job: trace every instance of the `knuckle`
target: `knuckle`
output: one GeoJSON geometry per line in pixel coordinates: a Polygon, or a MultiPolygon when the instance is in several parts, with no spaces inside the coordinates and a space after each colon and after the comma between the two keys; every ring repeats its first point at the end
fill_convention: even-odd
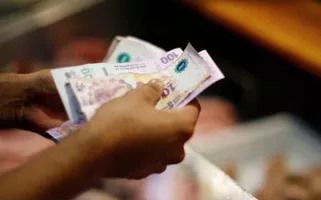
{"type": "Polygon", "coordinates": [[[162,166],[158,168],[155,172],[155,173],[160,174],[164,172],[165,170],[166,172],[167,166],[162,166]]]}
{"type": "Polygon", "coordinates": [[[30,88],[29,88],[31,92],[39,93],[56,93],[56,87],[53,79],[51,75],[49,70],[40,70],[42,71],[35,72],[30,74],[30,88]]]}
{"type": "MultiPolygon", "coordinates": [[[[11,120],[22,121],[28,118],[29,115],[28,114],[26,107],[23,103],[17,102],[9,102],[4,106],[2,105],[0,106],[1,110],[0,116],[0,120],[11,120]]],[[[30,110],[30,107],[29,108],[30,110]]]]}
{"type": "Polygon", "coordinates": [[[155,99],[155,97],[160,97],[160,96],[162,93],[161,89],[157,84],[153,83],[151,83],[144,85],[141,89],[142,95],[144,99],[144,100],[151,101],[155,99]]]}
{"type": "Polygon", "coordinates": [[[144,174],[140,173],[142,174],[135,174],[129,177],[132,179],[137,180],[138,180],[146,178],[148,175],[149,174],[144,174]]]}
{"type": "Polygon", "coordinates": [[[185,159],[185,152],[184,152],[180,154],[178,158],[178,162],[180,163],[181,162],[185,159]]]}
{"type": "Polygon", "coordinates": [[[194,131],[194,126],[192,125],[187,125],[183,126],[180,132],[181,134],[180,133],[181,138],[185,141],[189,140],[193,135],[194,131]]]}
{"type": "Polygon", "coordinates": [[[8,74],[10,75],[6,76],[6,81],[10,82],[14,82],[21,81],[23,76],[18,74],[8,74]]]}
{"type": "Polygon", "coordinates": [[[136,93],[136,91],[135,90],[131,90],[129,91],[120,98],[125,99],[133,99],[135,97],[136,93]]]}
{"type": "Polygon", "coordinates": [[[149,102],[153,100],[154,98],[153,97],[153,93],[147,91],[147,90],[143,90],[145,91],[142,91],[142,96],[141,97],[144,101],[149,102]]]}
{"type": "Polygon", "coordinates": [[[158,84],[154,82],[151,82],[149,83],[144,86],[151,92],[157,93],[157,94],[162,92],[162,87],[158,84]]]}
{"type": "Polygon", "coordinates": [[[42,83],[45,89],[50,91],[51,90],[55,88],[55,85],[52,77],[50,73],[46,71],[43,71],[43,75],[41,79],[42,81],[42,83]]]}
{"type": "Polygon", "coordinates": [[[182,162],[185,158],[185,153],[183,150],[181,153],[177,154],[177,155],[173,161],[173,164],[177,164],[182,162]]]}
{"type": "Polygon", "coordinates": [[[177,120],[167,120],[168,124],[165,126],[170,127],[174,127],[173,132],[173,134],[177,140],[181,142],[181,141],[185,142],[186,141],[192,137],[194,132],[194,124],[192,123],[186,123],[185,121],[177,122],[177,120]]]}

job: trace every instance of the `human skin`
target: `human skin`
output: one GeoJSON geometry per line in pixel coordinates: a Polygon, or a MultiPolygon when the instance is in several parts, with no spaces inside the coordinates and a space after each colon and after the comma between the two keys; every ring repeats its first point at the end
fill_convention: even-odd
{"type": "Polygon", "coordinates": [[[15,128],[21,126],[21,124],[27,124],[32,129],[39,131],[44,131],[50,128],[59,126],[67,119],[61,102],[54,83],[49,70],[42,70],[33,73],[25,74],[18,74],[6,73],[0,74],[0,128],[15,128]]]}
{"type": "MultiPolygon", "coordinates": [[[[101,177],[138,179],[143,178],[151,174],[163,172],[167,165],[181,162],[184,158],[184,144],[192,135],[200,110],[199,105],[195,102],[179,110],[159,111],[154,108],[163,91],[163,86],[157,81],[148,84],[102,106],[93,119],[82,128],[64,139],[60,144],[49,148],[34,157],[27,162],[0,177],[0,199],[22,199],[26,200],[31,199],[68,199],[87,189],[101,177]]],[[[23,119],[39,127],[51,126],[60,120],[59,115],[48,115],[44,110],[52,108],[33,103],[34,95],[48,94],[50,90],[50,77],[46,76],[46,70],[38,73],[34,73],[30,76],[16,79],[16,77],[3,79],[1,83],[2,88],[21,87],[26,90],[9,90],[5,95],[5,90],[1,90],[7,99],[1,102],[4,110],[1,116],[6,120],[19,120],[23,119]],[[44,88],[38,87],[40,80],[45,81],[44,88]],[[12,111],[5,107],[6,103],[11,106],[12,111]],[[18,85],[22,80],[25,85],[18,85]],[[35,119],[43,120],[41,122],[35,121],[35,119]],[[28,91],[27,95],[22,91],[28,91]],[[24,101],[29,101],[26,105],[24,101]]]]}
{"type": "Polygon", "coordinates": [[[26,162],[30,159],[35,155],[50,147],[54,146],[55,144],[54,142],[39,135],[33,132],[28,131],[19,129],[2,129],[0,132],[0,175],[17,167],[26,162]]]}

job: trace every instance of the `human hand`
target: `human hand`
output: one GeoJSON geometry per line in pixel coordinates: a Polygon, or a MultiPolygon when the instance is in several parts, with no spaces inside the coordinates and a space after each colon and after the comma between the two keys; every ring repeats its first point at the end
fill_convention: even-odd
{"type": "Polygon", "coordinates": [[[154,108],[161,96],[163,91],[163,86],[154,82],[142,87],[131,91],[122,97],[113,100],[105,104],[96,114],[92,119],[81,131],[91,141],[85,142],[91,146],[92,153],[89,153],[91,159],[98,160],[102,166],[96,167],[109,171],[104,176],[111,177],[137,179],[143,178],[154,173],[161,173],[166,169],[167,165],[179,163],[184,159],[184,145],[193,134],[194,129],[200,110],[199,104],[196,100],[191,104],[181,109],[171,110],[157,110],[154,108]]]}
{"type": "MultiPolygon", "coordinates": [[[[0,106],[0,121],[6,123],[7,121],[22,122],[26,122],[33,128],[36,130],[43,131],[60,125],[67,119],[61,102],[50,72],[50,70],[43,70],[32,73],[26,74],[0,74],[0,89],[1,93],[0,106]]],[[[3,126],[7,124],[0,124],[3,126]]]]}

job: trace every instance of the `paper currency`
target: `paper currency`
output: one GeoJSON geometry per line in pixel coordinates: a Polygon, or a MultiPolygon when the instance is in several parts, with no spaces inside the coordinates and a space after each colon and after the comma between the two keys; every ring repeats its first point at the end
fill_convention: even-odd
{"type": "MultiPolygon", "coordinates": [[[[176,48],[152,60],[130,63],[121,63],[117,64],[105,63],[91,64],[79,66],[56,69],[52,71],[52,73],[60,95],[67,112],[68,116],[71,121],[67,123],[61,128],[56,128],[46,131],[56,138],[64,138],[60,135],[66,136],[72,132],[73,128],[68,129],[67,126],[73,124],[72,121],[79,124],[75,127],[79,127],[80,122],[85,121],[86,118],[70,85],[70,80],[74,78],[102,78],[118,74],[127,73],[150,74],[159,72],[167,68],[180,57],[183,53],[182,49],[176,48]]],[[[197,96],[208,87],[220,79],[224,78],[224,76],[209,55],[205,50],[201,52],[197,55],[195,49],[190,45],[194,56],[205,61],[209,67],[210,77],[189,94],[185,95],[185,99],[180,104],[175,106],[179,108],[184,106],[197,96]]],[[[93,114],[95,109],[99,108],[99,104],[95,105],[91,111],[86,111],[90,117],[93,114]]],[[[122,91],[117,95],[121,95],[126,91],[123,87],[119,87],[117,92],[122,91]]],[[[134,84],[130,86],[134,88],[134,84]]]]}
{"type": "Polygon", "coordinates": [[[81,122],[77,123],[73,123],[70,121],[68,121],[59,127],[54,128],[47,131],[50,135],[58,141],[60,141],[65,137],[71,133],[75,131],[81,127],[83,123],[81,122]]]}
{"type": "Polygon", "coordinates": [[[121,36],[116,36],[113,40],[113,41],[110,46],[108,50],[107,54],[104,60],[107,61],[108,59],[111,55],[120,42],[126,38],[121,36]]]}
{"type": "MultiPolygon", "coordinates": [[[[169,67],[164,70],[151,74],[126,73],[118,75],[102,78],[89,79],[81,78],[75,78],[70,80],[71,87],[77,99],[85,120],[90,120],[100,106],[110,100],[123,95],[130,90],[141,86],[154,79],[161,79],[165,85],[164,93],[156,106],[156,109],[170,109],[177,108],[186,98],[189,95],[199,87],[204,81],[210,77],[210,72],[209,67],[205,61],[201,58],[193,47],[189,44],[184,52],[177,61],[173,62],[169,67]]],[[[82,117],[78,117],[78,119],[83,119],[82,117]]]]}
{"type": "MultiPolygon", "coordinates": [[[[108,61],[112,61],[112,57],[111,55],[115,50],[115,49],[121,41],[124,41],[125,44],[127,39],[127,41],[134,41],[138,43],[140,43],[134,48],[139,48],[139,46],[146,46],[148,47],[142,49],[147,49],[149,50],[145,51],[139,53],[143,54],[143,59],[147,59],[151,53],[149,52],[153,52],[158,55],[162,55],[164,54],[164,50],[146,41],[130,36],[124,37],[120,36],[116,36],[110,48],[106,58],[107,63],[108,61]]],[[[206,50],[203,51],[199,53],[199,54],[209,65],[214,67],[211,67],[211,78],[204,83],[191,94],[190,93],[190,97],[185,99],[185,101],[181,103],[180,107],[184,106],[189,102],[189,98],[193,98],[192,99],[196,97],[212,84],[221,79],[225,77],[224,76],[214,62],[206,50]]],[[[127,45],[131,45],[129,42],[127,45]]],[[[140,74],[143,71],[139,71],[140,74]]],[[[118,53],[114,53],[115,55],[118,53]]]]}
{"type": "MultiPolygon", "coordinates": [[[[78,105],[76,98],[73,94],[72,89],[64,86],[69,83],[70,77],[64,76],[67,74],[74,74],[74,77],[88,77],[81,73],[81,67],[69,67],[71,68],[66,68],[54,70],[53,73],[57,87],[63,102],[67,105],[73,105],[74,108],[66,107],[67,112],[69,110],[74,109],[73,115],[74,117],[68,119],[76,119],[73,121],[82,121],[84,116],[82,114],[80,107],[74,107],[76,105],[78,105]]],[[[166,69],[165,59],[167,55],[167,57],[172,58],[168,55],[175,55],[171,53],[174,53],[181,56],[182,50],[180,49],[176,49],[169,52],[164,56],[160,58],[155,59],[154,62],[159,64],[154,65],[150,64],[150,65],[141,62],[139,63],[128,65],[120,64],[119,66],[115,65],[110,65],[109,72],[111,72],[107,74],[115,74],[123,72],[137,72],[142,71],[143,73],[154,72],[160,71],[162,69],[166,69]],[[163,59],[163,63],[158,61],[163,59]],[[138,66],[144,66],[142,67],[136,67],[138,66]],[[113,71],[112,69],[118,69],[113,71]]],[[[208,65],[210,73],[210,77],[198,87],[181,102],[177,107],[179,108],[184,106],[212,84],[221,79],[225,77],[224,76],[209,55],[207,51],[203,51],[198,54],[208,65]]],[[[69,122],[62,128],[56,128],[46,131],[58,140],[62,139],[64,135],[65,136],[70,134],[74,129],[72,128],[68,129],[67,126],[73,123],[69,122]]],[[[92,64],[91,67],[92,71],[97,70],[94,72],[100,72],[101,74],[97,73],[92,73],[91,76],[96,78],[101,77],[106,77],[106,74],[101,75],[104,72],[99,64],[95,64],[98,68],[94,69],[92,64]]],[[[122,87],[118,88],[124,92],[128,90],[122,90],[121,88],[122,87]]],[[[98,105],[94,108],[97,109],[98,105]]],[[[167,59],[168,63],[170,59],[167,59]]],[[[79,127],[80,125],[75,126],[79,127]]]]}
{"type": "Polygon", "coordinates": [[[109,50],[105,59],[104,58],[105,62],[119,63],[134,62],[140,61],[148,59],[152,59],[165,53],[166,52],[162,49],[153,45],[148,42],[142,40],[131,36],[124,37],[120,36],[117,36],[112,43],[110,50],[109,50]]]}
{"type": "Polygon", "coordinates": [[[74,117],[78,115],[77,114],[74,108],[74,100],[75,98],[70,91],[68,87],[69,80],[73,78],[100,78],[112,75],[116,75],[122,73],[127,73],[129,72],[145,74],[148,73],[154,73],[165,69],[181,55],[183,51],[179,48],[177,48],[151,60],[129,63],[106,63],[88,64],[80,66],[61,68],[55,69],[51,71],[52,75],[62,101],[67,113],[69,119],[71,119],[74,123],[78,120],[74,117]]]}
{"type": "Polygon", "coordinates": [[[157,54],[160,54],[161,55],[165,53],[166,51],[163,49],[151,43],[135,37],[131,36],[127,36],[127,39],[130,40],[145,44],[149,49],[157,54]]]}
{"type": "Polygon", "coordinates": [[[189,94],[183,102],[182,101],[178,107],[179,108],[186,106],[191,100],[195,98],[199,95],[206,89],[216,82],[224,78],[224,76],[223,74],[213,60],[206,50],[202,50],[204,51],[199,52],[199,54],[204,61],[208,64],[210,72],[210,77],[198,87],[191,93],[189,94]]]}

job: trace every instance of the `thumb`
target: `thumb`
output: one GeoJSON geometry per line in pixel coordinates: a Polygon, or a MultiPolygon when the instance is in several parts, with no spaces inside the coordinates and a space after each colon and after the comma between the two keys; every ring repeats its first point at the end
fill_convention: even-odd
{"type": "Polygon", "coordinates": [[[161,97],[162,94],[164,90],[164,84],[161,80],[155,79],[153,80],[152,80],[140,88],[137,89],[132,91],[131,94],[131,95],[135,95],[135,98],[137,98],[140,100],[142,100],[154,106],[155,106],[161,97]]]}

